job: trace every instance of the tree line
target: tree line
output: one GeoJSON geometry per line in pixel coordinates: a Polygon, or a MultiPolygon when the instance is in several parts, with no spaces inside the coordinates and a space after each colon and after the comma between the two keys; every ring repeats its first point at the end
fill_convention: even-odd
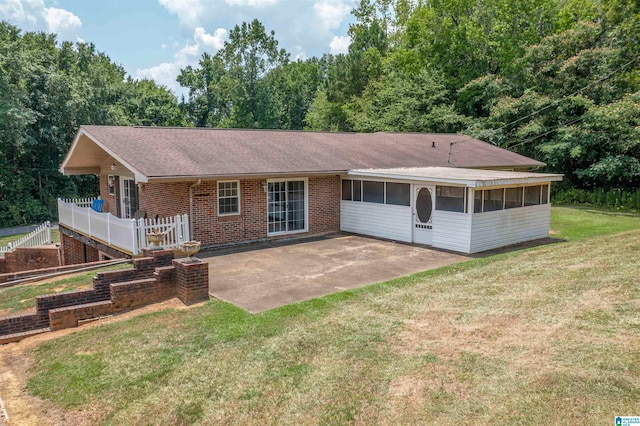
{"type": "Polygon", "coordinates": [[[633,0],[361,0],[352,13],[356,20],[349,28],[351,43],[347,53],[292,61],[290,54],[280,47],[275,34],[257,20],[233,27],[222,49],[215,53],[204,53],[196,66],[183,68],[177,80],[189,93],[179,101],[169,90],[148,80],[134,80],[90,43],[57,43],[53,34],[24,33],[9,24],[0,23],[0,227],[55,217],[55,200],[57,196],[93,195],[97,190],[94,176],[65,178],[56,171],[80,124],[187,126],[369,132],[382,131],[465,133],[547,163],[546,171],[565,173],[564,189],[633,191],[640,185],[640,6],[633,0]]]}

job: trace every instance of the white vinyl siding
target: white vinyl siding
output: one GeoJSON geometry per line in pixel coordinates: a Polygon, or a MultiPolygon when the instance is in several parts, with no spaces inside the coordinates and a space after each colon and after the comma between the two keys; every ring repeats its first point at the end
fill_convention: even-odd
{"type": "Polygon", "coordinates": [[[538,205],[519,208],[472,214],[471,253],[478,252],[526,241],[548,237],[550,222],[550,204],[538,205]]]}
{"type": "Polygon", "coordinates": [[[443,211],[435,210],[433,214],[433,247],[466,253],[470,252],[470,240],[472,221],[472,215],[463,213],[443,211]]]}
{"type": "Polygon", "coordinates": [[[341,201],[341,230],[343,231],[384,238],[399,241],[408,242],[412,242],[412,222],[411,207],[385,204],[367,203],[355,201],[341,201]]]}

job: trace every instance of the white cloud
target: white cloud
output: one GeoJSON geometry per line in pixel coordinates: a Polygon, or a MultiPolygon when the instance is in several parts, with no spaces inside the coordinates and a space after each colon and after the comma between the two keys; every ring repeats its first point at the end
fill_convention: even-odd
{"type": "Polygon", "coordinates": [[[46,20],[49,32],[60,34],[73,33],[78,33],[82,25],[81,19],[67,10],[51,7],[53,8],[46,8],[46,20]]]}
{"type": "Polygon", "coordinates": [[[58,34],[58,40],[69,40],[74,41],[78,39],[79,33],[82,26],[82,22],[79,17],[67,10],[53,7],[49,8],[45,7],[44,0],[3,0],[0,4],[0,20],[5,20],[27,31],[44,31],[58,34]]]}
{"type": "Polygon", "coordinates": [[[194,39],[198,45],[204,45],[204,46],[218,50],[222,48],[227,37],[227,32],[225,29],[221,28],[216,29],[213,35],[206,33],[203,27],[197,27],[194,32],[194,39]]]}
{"type": "Polygon", "coordinates": [[[226,3],[231,6],[246,6],[258,8],[275,5],[280,0],[225,0],[225,4],[226,3]]]}
{"type": "Polygon", "coordinates": [[[171,13],[177,15],[181,23],[186,26],[194,26],[200,23],[200,16],[204,13],[205,9],[203,1],[199,0],[158,0],[159,4],[166,8],[171,13]]]}
{"type": "Polygon", "coordinates": [[[150,68],[136,70],[135,77],[152,79],[161,84],[173,90],[178,96],[187,92],[175,81],[181,70],[189,65],[195,66],[203,53],[207,51],[214,53],[222,48],[227,37],[227,30],[223,28],[216,29],[213,34],[207,33],[203,27],[197,27],[194,31],[193,37],[181,48],[175,52],[173,63],[166,62],[150,68]]]}
{"type": "Polygon", "coordinates": [[[343,21],[350,13],[353,7],[353,1],[349,0],[319,0],[314,3],[313,7],[316,17],[316,19],[319,23],[322,29],[327,31],[339,28],[343,21]]]}
{"type": "Polygon", "coordinates": [[[338,36],[334,36],[330,44],[330,52],[333,54],[344,54],[348,52],[349,45],[351,44],[351,40],[349,36],[343,36],[345,37],[338,36]]]}
{"type": "Polygon", "coordinates": [[[180,66],[175,63],[160,63],[162,64],[149,68],[136,70],[136,78],[141,79],[150,79],[154,80],[158,83],[174,90],[174,93],[177,85],[176,78],[180,70],[180,66]]]}

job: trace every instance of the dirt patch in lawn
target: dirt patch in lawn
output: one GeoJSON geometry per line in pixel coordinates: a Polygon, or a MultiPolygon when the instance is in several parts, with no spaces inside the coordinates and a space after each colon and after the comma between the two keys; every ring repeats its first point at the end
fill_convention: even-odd
{"type": "MultiPolygon", "coordinates": [[[[96,412],[94,416],[87,416],[86,410],[81,417],[75,411],[69,410],[63,411],[50,402],[28,394],[26,390],[26,382],[29,376],[29,370],[33,365],[34,349],[43,343],[62,336],[90,328],[125,320],[135,316],[170,309],[181,310],[203,305],[200,303],[186,307],[179,299],[175,298],[168,301],[151,305],[119,315],[105,318],[85,324],[80,327],[45,333],[28,338],[19,342],[0,346],[0,397],[4,402],[10,421],[9,425],[20,425],[31,426],[70,424],[85,425],[93,424],[95,419],[100,418],[100,413],[96,412]]],[[[4,425],[0,417],[0,426],[4,425]]]]}

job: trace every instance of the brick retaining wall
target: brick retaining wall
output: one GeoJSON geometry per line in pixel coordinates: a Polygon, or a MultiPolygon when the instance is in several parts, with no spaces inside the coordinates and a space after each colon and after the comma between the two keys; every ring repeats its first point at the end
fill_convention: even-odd
{"type": "Polygon", "coordinates": [[[43,246],[39,247],[20,247],[4,254],[4,258],[0,258],[0,274],[16,273],[30,270],[57,267],[60,266],[61,256],[61,251],[60,247],[54,246],[43,246]]]}
{"type": "Polygon", "coordinates": [[[36,313],[16,315],[0,319],[0,344],[16,341],[28,336],[28,332],[46,329],[56,330],[77,326],[79,321],[125,311],[179,296],[185,305],[208,299],[208,264],[202,262],[185,265],[183,260],[174,260],[173,250],[159,250],[145,252],[146,257],[134,259],[134,269],[103,272],[97,273],[93,280],[93,288],[88,290],[80,290],[36,297],[36,313]]]}
{"type": "Polygon", "coordinates": [[[25,278],[36,277],[42,275],[59,272],[70,271],[76,269],[80,267],[88,267],[97,266],[101,265],[106,262],[107,264],[111,261],[103,261],[99,262],[94,262],[86,264],[80,265],[70,265],[48,268],[25,271],[9,273],[0,274],[0,284],[19,280],[25,278]]]}

